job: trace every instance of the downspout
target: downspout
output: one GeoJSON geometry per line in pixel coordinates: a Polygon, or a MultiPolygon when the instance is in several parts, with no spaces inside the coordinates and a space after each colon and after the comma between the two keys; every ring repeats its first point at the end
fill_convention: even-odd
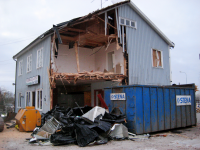
{"type": "Polygon", "coordinates": [[[172,83],[172,78],[171,65],[171,55],[170,51],[171,47],[169,46],[168,45],[169,57],[169,63],[170,77],[170,86],[172,83]]]}
{"type": "Polygon", "coordinates": [[[17,96],[16,89],[17,75],[17,60],[16,59],[12,59],[16,62],[15,75],[15,102],[14,109],[17,114],[17,110],[16,112],[15,107],[17,104],[16,103],[17,101],[16,100],[17,96]]]}

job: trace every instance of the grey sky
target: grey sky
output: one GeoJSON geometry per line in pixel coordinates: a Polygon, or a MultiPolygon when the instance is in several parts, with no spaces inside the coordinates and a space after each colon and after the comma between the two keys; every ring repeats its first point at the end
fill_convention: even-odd
{"type": "MultiPolygon", "coordinates": [[[[33,0],[35,1],[27,0],[0,0],[0,73],[0,86],[14,92],[14,87],[12,84],[15,80],[15,62],[11,57],[21,50],[38,36],[53,26],[53,24],[57,24],[71,19],[85,15],[100,8],[102,4],[100,0],[77,0],[33,0]]],[[[199,10],[200,0],[132,0],[156,26],[172,41],[175,43],[175,48],[171,50],[172,83],[177,83],[186,84],[186,77],[184,73],[179,73],[182,71],[187,73],[187,83],[196,83],[200,88],[200,62],[199,58],[200,48],[200,8],[199,10]]],[[[106,1],[102,0],[104,8],[105,7],[112,4],[111,0],[106,1]]]]}

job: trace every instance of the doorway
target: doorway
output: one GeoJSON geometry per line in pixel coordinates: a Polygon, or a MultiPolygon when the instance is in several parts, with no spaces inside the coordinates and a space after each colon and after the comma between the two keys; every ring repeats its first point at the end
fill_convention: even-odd
{"type": "Polygon", "coordinates": [[[32,94],[32,106],[36,107],[35,106],[35,91],[33,91],[32,94]]]}
{"type": "Polygon", "coordinates": [[[104,91],[101,89],[97,89],[99,90],[94,90],[94,106],[98,106],[103,107],[103,104],[102,106],[101,102],[97,96],[98,94],[102,94],[101,95],[104,99],[104,91]]]}

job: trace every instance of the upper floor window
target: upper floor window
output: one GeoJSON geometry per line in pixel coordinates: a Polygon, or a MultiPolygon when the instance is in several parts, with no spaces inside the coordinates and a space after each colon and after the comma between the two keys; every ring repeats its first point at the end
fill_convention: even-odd
{"type": "Polygon", "coordinates": [[[162,52],[163,51],[155,50],[157,49],[152,49],[152,59],[153,67],[163,68],[162,52]]]}
{"type": "Polygon", "coordinates": [[[37,51],[37,68],[43,67],[43,48],[42,48],[38,50],[37,51]]]}
{"type": "Polygon", "coordinates": [[[19,74],[17,75],[22,75],[23,73],[23,60],[22,60],[20,61],[19,62],[19,74]]]}
{"type": "Polygon", "coordinates": [[[128,19],[120,17],[119,19],[120,21],[119,20],[120,25],[126,26],[134,28],[138,28],[137,27],[136,21],[135,21],[128,19]]]}
{"type": "Polygon", "coordinates": [[[27,59],[27,72],[30,72],[32,69],[32,54],[28,56],[27,59]]]}

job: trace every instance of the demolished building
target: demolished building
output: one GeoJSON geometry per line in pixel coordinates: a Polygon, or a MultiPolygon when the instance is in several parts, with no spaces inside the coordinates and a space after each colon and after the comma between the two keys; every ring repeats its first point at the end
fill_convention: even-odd
{"type": "Polygon", "coordinates": [[[118,85],[144,84],[157,85],[170,85],[171,81],[170,64],[170,48],[175,46],[137,7],[130,1],[124,1],[93,12],[85,16],[77,18],[55,25],[49,30],[42,34],[13,57],[16,62],[16,89],[15,112],[26,106],[33,106],[41,112],[47,112],[57,104],[67,107],[72,107],[76,106],[75,101],[81,106],[87,105],[90,106],[101,106],[101,102],[96,95],[100,94],[104,96],[103,88],[118,85]]]}

